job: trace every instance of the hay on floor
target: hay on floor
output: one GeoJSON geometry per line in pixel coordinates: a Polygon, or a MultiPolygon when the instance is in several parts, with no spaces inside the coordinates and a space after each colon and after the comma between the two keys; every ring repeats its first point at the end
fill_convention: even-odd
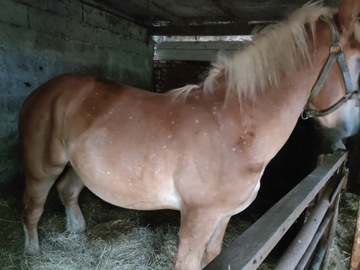
{"type": "MultiPolygon", "coordinates": [[[[160,270],[172,269],[174,264],[178,239],[179,213],[175,211],[134,211],[115,207],[105,203],[86,190],[81,197],[81,205],[88,228],[86,232],[81,234],[71,234],[65,232],[65,219],[64,210],[56,194],[50,194],[39,228],[41,251],[37,256],[23,256],[23,231],[20,221],[21,211],[20,198],[15,196],[1,196],[0,201],[0,269],[30,269],[34,270],[61,269],[110,269],[133,270],[160,270]]],[[[358,196],[345,192],[342,197],[338,224],[334,244],[331,249],[331,263],[329,269],[342,270],[348,269],[350,258],[358,204],[358,196]]],[[[228,226],[224,241],[224,248],[237,236],[247,229],[257,217],[247,218],[233,218],[228,226]]],[[[261,266],[262,270],[272,269],[271,265],[266,263],[261,266]]]]}

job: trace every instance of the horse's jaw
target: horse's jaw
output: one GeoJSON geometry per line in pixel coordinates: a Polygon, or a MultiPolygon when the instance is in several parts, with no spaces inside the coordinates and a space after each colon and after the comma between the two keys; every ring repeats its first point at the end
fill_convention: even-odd
{"type": "Polygon", "coordinates": [[[322,117],[317,117],[316,119],[321,125],[324,137],[323,152],[332,152],[338,148],[342,145],[341,140],[349,137],[354,135],[359,132],[360,128],[360,108],[357,104],[357,100],[351,100],[342,106],[337,110],[330,114],[322,117]]]}

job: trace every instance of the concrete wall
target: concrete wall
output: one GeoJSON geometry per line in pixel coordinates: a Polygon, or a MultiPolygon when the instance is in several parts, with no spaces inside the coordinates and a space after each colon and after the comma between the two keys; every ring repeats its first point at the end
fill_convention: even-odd
{"type": "Polygon", "coordinates": [[[17,134],[17,121],[19,109],[25,97],[38,86],[55,75],[64,72],[80,72],[118,80],[140,87],[148,89],[152,89],[153,57],[153,45],[148,39],[146,29],[82,3],[78,0],[0,0],[0,182],[11,181],[21,168],[18,161],[17,134]]]}

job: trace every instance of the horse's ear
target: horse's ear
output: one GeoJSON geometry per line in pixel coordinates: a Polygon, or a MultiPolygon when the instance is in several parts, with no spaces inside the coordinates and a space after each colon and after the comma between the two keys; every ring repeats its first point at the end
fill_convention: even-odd
{"type": "Polygon", "coordinates": [[[340,5],[339,10],[338,16],[339,24],[342,33],[349,35],[352,34],[354,30],[354,26],[357,20],[357,18],[360,12],[360,0],[343,0],[340,5]]]}

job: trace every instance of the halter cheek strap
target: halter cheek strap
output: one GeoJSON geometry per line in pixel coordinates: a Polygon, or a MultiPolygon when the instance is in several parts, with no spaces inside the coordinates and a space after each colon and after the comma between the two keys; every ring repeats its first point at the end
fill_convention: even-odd
{"type": "Polygon", "coordinates": [[[359,102],[360,95],[359,90],[354,90],[351,79],[349,70],[346,61],[345,55],[342,48],[340,41],[339,34],[335,25],[333,21],[328,18],[322,17],[320,18],[327,23],[331,29],[333,39],[332,44],[329,51],[329,55],[325,64],[318,78],[311,91],[306,105],[301,115],[302,119],[307,119],[313,117],[319,117],[327,115],[331,113],[337,109],[349,100],[353,99],[357,99],[359,102]],[[320,111],[310,108],[309,104],[320,91],[321,90],[330,71],[335,61],[337,62],[341,71],[342,77],[345,85],[346,93],[343,97],[334,104],[328,108],[320,111]]]}

